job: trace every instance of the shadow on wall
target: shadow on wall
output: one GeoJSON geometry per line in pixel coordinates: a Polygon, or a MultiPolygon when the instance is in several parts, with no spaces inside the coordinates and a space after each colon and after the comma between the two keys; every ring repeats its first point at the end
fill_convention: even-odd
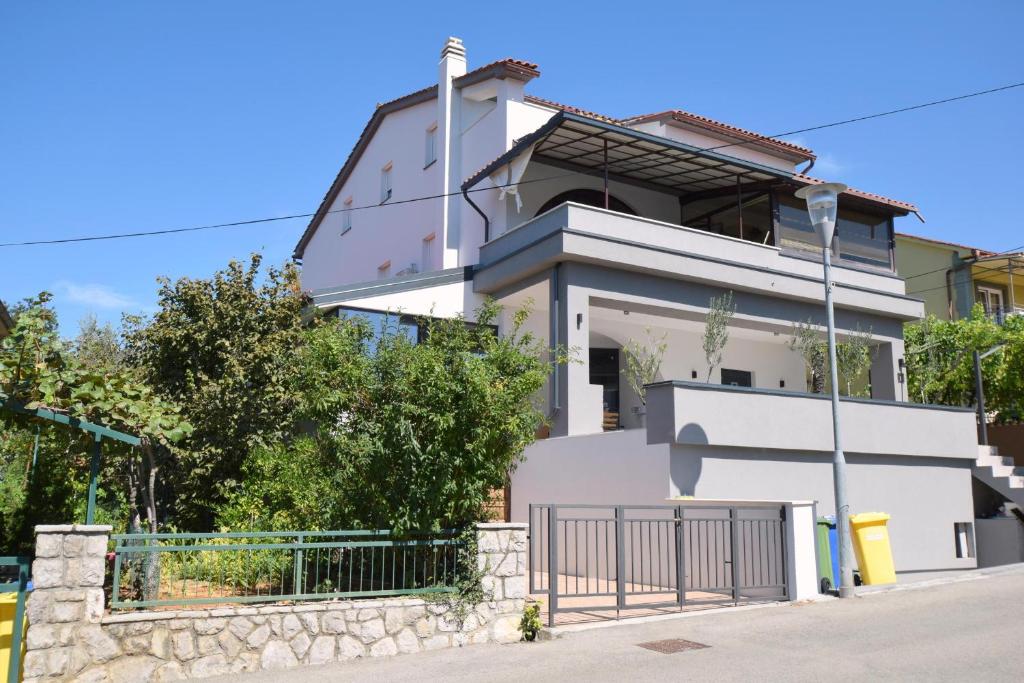
{"type": "MultiPolygon", "coordinates": [[[[703,464],[703,457],[698,451],[690,451],[683,455],[674,453],[670,460],[670,476],[672,487],[680,496],[694,496],[697,484],[700,478],[703,464]]],[[[687,423],[680,431],[677,437],[677,442],[698,445],[708,445],[708,438],[706,433],[700,425],[695,423],[687,423]]]]}

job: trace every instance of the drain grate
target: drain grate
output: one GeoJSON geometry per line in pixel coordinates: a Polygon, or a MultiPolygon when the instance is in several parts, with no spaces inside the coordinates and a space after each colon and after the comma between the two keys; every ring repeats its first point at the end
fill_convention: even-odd
{"type": "Polygon", "coordinates": [[[690,650],[694,650],[708,648],[708,645],[682,639],[667,639],[663,640],[653,641],[638,644],[638,646],[646,649],[665,654],[671,654],[690,650]]]}

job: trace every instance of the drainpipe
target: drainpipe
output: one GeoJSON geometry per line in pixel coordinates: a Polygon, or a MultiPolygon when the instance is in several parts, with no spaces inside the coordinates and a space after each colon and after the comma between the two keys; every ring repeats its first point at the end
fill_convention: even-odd
{"type": "Polygon", "coordinates": [[[802,170],[796,172],[803,175],[807,175],[811,170],[814,166],[816,160],[812,158],[809,162],[808,166],[802,170]]]}
{"type": "Polygon", "coordinates": [[[489,219],[485,213],[480,208],[477,204],[473,202],[468,193],[467,188],[463,187],[461,191],[464,198],[475,211],[483,218],[484,224],[484,243],[488,242],[490,237],[489,236],[490,231],[489,226],[489,219]]]}
{"type": "MultiPolygon", "coordinates": [[[[549,282],[550,292],[550,346],[552,350],[558,349],[559,342],[560,290],[559,274],[562,263],[558,262],[552,268],[549,282]]],[[[560,368],[552,361],[551,386],[551,406],[549,410],[549,419],[554,417],[561,411],[560,398],[560,368]]]]}

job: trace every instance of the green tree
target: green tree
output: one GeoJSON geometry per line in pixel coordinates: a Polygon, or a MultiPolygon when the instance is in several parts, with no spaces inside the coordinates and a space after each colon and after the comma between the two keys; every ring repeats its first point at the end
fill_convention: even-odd
{"type": "Polygon", "coordinates": [[[708,367],[707,382],[709,382],[715,368],[721,364],[724,349],[727,344],[729,335],[728,326],[736,310],[732,292],[731,291],[719,297],[712,297],[709,302],[709,308],[707,313],[702,345],[708,367]]]}
{"type": "Polygon", "coordinates": [[[191,429],[175,406],[156,396],[133,372],[125,368],[112,369],[105,365],[89,367],[77,358],[72,347],[58,338],[55,313],[49,307],[50,294],[44,293],[19,310],[13,331],[0,342],[0,427],[4,435],[0,441],[12,449],[4,448],[4,481],[11,484],[15,471],[23,470],[22,488],[26,493],[19,502],[13,494],[4,496],[10,508],[5,516],[19,518],[22,536],[41,512],[52,514],[53,491],[81,489],[81,477],[73,473],[87,473],[91,442],[88,434],[73,427],[59,426],[32,413],[41,407],[136,435],[143,440],[139,448],[131,448],[115,441],[105,440],[103,479],[109,491],[113,482],[126,484],[120,490],[137,520],[146,519],[150,530],[157,530],[157,484],[163,460],[156,452],[169,453],[172,443],[184,437],[191,429]],[[32,467],[29,453],[36,454],[35,437],[39,435],[39,451],[48,454],[44,462],[32,467]],[[119,472],[130,475],[119,479],[119,472]]]}
{"type": "MultiPolygon", "coordinates": [[[[427,327],[425,340],[416,344],[390,324],[377,339],[365,318],[353,317],[309,330],[289,369],[297,398],[294,415],[296,428],[289,441],[255,448],[245,465],[245,484],[222,510],[221,523],[229,528],[392,528],[398,531],[431,530],[459,526],[480,519],[492,489],[504,486],[544,417],[535,402],[550,370],[546,349],[522,326],[529,311],[517,311],[511,329],[499,337],[494,330],[500,308],[490,301],[477,311],[477,325],[467,326],[462,319],[421,321],[427,327]]],[[[555,350],[556,362],[565,362],[564,352],[555,350]]]]}
{"type": "Polygon", "coordinates": [[[642,404],[646,407],[646,385],[656,380],[665,353],[667,349],[667,332],[657,337],[653,334],[651,328],[647,326],[645,333],[647,340],[647,345],[630,338],[623,347],[624,361],[625,368],[621,371],[626,377],[628,384],[640,399],[642,404]]]}
{"type": "Polygon", "coordinates": [[[287,431],[294,396],[287,375],[288,362],[301,340],[304,299],[299,289],[297,272],[292,265],[268,269],[260,283],[261,256],[253,254],[247,264],[235,261],[209,279],[160,280],[159,310],[151,320],[128,318],[126,359],[162,397],[177,404],[195,430],[178,444],[170,470],[164,473],[173,487],[177,524],[193,531],[213,528],[215,510],[240,483],[241,465],[250,450],[278,442],[287,431]]]}

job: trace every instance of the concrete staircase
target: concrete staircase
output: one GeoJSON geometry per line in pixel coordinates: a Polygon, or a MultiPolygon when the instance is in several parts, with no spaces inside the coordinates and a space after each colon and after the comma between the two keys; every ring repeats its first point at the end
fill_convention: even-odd
{"type": "Polygon", "coordinates": [[[978,456],[972,468],[973,476],[1013,502],[1024,507],[1024,467],[1014,467],[1014,458],[1000,455],[997,447],[978,445],[978,456]]]}

